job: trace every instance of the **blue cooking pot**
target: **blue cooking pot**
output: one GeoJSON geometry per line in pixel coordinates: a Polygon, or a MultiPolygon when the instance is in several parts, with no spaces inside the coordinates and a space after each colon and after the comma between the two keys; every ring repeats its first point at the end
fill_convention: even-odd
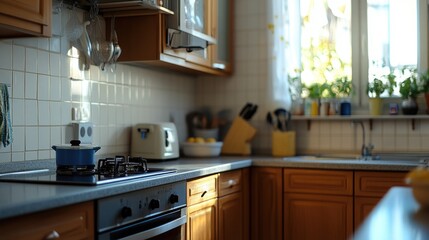
{"type": "Polygon", "coordinates": [[[79,140],[70,140],[71,145],[57,146],[52,146],[52,149],[56,151],[56,161],[57,167],[66,166],[71,166],[76,167],[83,166],[81,167],[87,166],[91,166],[91,165],[95,166],[95,161],[94,154],[102,147],[94,147],[90,145],[85,145],[81,146],[79,140]]]}

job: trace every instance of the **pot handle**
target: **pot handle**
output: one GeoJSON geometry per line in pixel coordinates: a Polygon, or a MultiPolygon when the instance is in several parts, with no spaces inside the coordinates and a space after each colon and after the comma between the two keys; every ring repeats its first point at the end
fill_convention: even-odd
{"type": "Polygon", "coordinates": [[[70,142],[71,146],[80,146],[81,142],[80,140],[71,140],[70,142]]]}
{"type": "Polygon", "coordinates": [[[52,146],[52,149],[56,151],[57,150],[57,146],[52,146]]]}
{"type": "Polygon", "coordinates": [[[99,147],[94,147],[94,151],[96,152],[100,149],[102,148],[98,146],[99,147]]]}

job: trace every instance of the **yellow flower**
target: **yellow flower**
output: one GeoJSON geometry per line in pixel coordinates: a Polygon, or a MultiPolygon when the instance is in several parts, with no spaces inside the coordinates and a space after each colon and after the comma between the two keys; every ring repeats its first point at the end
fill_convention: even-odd
{"type": "Polygon", "coordinates": [[[268,28],[273,34],[274,32],[275,27],[273,23],[269,23],[268,26],[268,28]]]}

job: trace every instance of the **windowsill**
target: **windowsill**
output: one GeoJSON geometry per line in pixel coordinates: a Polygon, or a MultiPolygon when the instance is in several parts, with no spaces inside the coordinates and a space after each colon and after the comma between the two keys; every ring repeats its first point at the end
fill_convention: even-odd
{"type": "Polygon", "coordinates": [[[379,116],[373,115],[340,115],[318,116],[313,116],[293,115],[291,119],[292,120],[371,120],[371,119],[375,120],[379,119],[384,120],[384,119],[388,120],[407,119],[429,119],[429,115],[423,114],[418,114],[416,115],[377,115],[379,116]]]}
{"type": "Polygon", "coordinates": [[[429,119],[429,115],[423,114],[418,114],[416,115],[381,115],[377,116],[373,115],[345,115],[347,116],[340,115],[318,116],[309,116],[293,115],[291,120],[302,121],[307,121],[307,130],[311,130],[311,121],[319,121],[342,120],[369,120],[370,130],[374,129],[372,124],[373,120],[402,120],[400,119],[407,120],[411,120],[411,126],[412,130],[415,130],[415,119],[429,119]]]}

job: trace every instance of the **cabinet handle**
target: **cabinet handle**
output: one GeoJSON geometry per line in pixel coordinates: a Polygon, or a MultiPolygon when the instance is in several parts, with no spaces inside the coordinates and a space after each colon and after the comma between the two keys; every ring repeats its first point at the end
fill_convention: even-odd
{"type": "Polygon", "coordinates": [[[227,187],[232,188],[235,184],[236,186],[236,181],[235,181],[231,179],[228,181],[228,185],[230,185],[227,187]]]}
{"type": "Polygon", "coordinates": [[[57,231],[53,230],[49,235],[48,234],[46,238],[45,238],[46,240],[59,239],[60,237],[59,233],[57,231]]]}
{"type": "Polygon", "coordinates": [[[201,197],[205,197],[204,196],[207,192],[208,191],[204,191],[201,195],[201,197]]]}

